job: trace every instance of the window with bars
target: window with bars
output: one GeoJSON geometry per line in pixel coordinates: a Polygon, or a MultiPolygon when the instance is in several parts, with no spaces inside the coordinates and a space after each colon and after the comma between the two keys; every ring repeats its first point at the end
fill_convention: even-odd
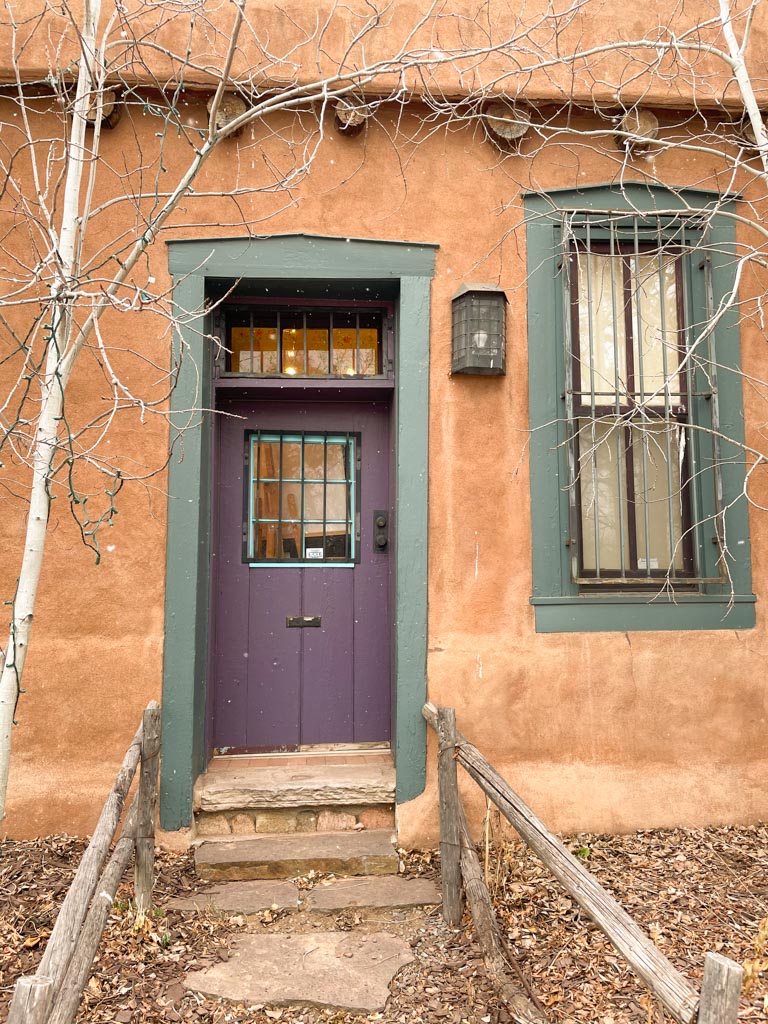
{"type": "Polygon", "coordinates": [[[225,374],[256,376],[315,377],[373,377],[382,375],[384,362],[382,344],[386,311],[361,307],[337,308],[286,306],[270,306],[257,303],[228,306],[225,311],[225,336],[223,370],[225,374]]]}
{"type": "Polygon", "coordinates": [[[359,438],[352,434],[276,432],[256,432],[246,435],[247,490],[244,541],[245,561],[290,564],[353,563],[357,560],[359,543],[359,517],[357,503],[359,492],[358,467],[359,438]]]}
{"type": "MultiPolygon", "coordinates": [[[[623,220],[582,224],[580,235],[569,240],[566,271],[569,310],[566,359],[566,393],[574,576],[583,585],[609,584],[652,585],[661,578],[689,582],[697,577],[697,533],[696,496],[691,473],[697,439],[692,438],[692,418],[702,406],[690,402],[697,385],[697,370],[708,366],[708,345],[698,349],[686,323],[686,258],[684,242],[675,231],[666,238],[659,222],[656,238],[649,238],[648,226],[623,220]]],[[[704,389],[695,398],[707,398],[706,425],[717,429],[709,377],[704,371],[704,389]]]]}
{"type": "Polygon", "coordinates": [[[676,195],[658,187],[629,184],[618,193],[605,186],[526,197],[526,211],[533,594],[537,632],[646,629],[745,628],[754,625],[745,476],[744,431],[739,356],[736,242],[731,200],[692,190],[676,195]]]}

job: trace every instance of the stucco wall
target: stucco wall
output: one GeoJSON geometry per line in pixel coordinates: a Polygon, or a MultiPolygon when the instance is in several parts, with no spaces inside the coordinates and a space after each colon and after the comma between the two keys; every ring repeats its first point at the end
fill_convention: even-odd
{"type": "MultiPolygon", "coordinates": [[[[426,131],[418,108],[391,107],[357,139],[339,138],[330,128],[309,175],[297,184],[291,196],[266,194],[186,200],[167,238],[289,232],[439,243],[433,288],[430,379],[429,698],[456,707],[460,727],[555,829],[626,829],[650,825],[754,820],[768,815],[765,742],[768,690],[763,666],[768,518],[756,507],[750,513],[757,623],[755,630],[650,634],[536,635],[529,597],[531,593],[525,258],[521,192],[654,177],[669,184],[726,187],[725,159],[671,149],[650,160],[626,162],[600,117],[575,113],[548,142],[533,134],[516,155],[501,155],[474,125],[426,131]],[[463,281],[497,282],[509,297],[507,375],[492,379],[450,377],[450,298],[463,281]],[[582,129],[605,133],[585,141],[582,129]]],[[[92,829],[108,784],[147,700],[160,697],[165,516],[163,472],[146,484],[126,484],[98,567],[83,546],[62,501],[55,504],[23,698],[19,704],[7,830],[13,835],[92,829]]],[[[287,159],[272,122],[222,146],[196,187],[224,193],[239,181],[268,180],[264,153],[287,159]]],[[[132,413],[109,434],[112,450],[143,465],[161,466],[167,433],[163,419],[132,413]]],[[[402,843],[433,843],[436,838],[435,751],[430,740],[427,791],[398,810],[402,843]]],[[[170,357],[164,322],[134,311],[113,316],[104,328],[163,363],[170,357]]],[[[2,594],[11,597],[18,561],[23,501],[7,490],[2,497],[2,594]]],[[[104,136],[105,161],[153,151],[155,126],[149,118],[104,136]]],[[[73,416],[104,394],[104,376],[95,356],[81,364],[70,401],[73,416]]],[[[766,378],[765,340],[757,320],[745,319],[742,335],[744,368],[754,378],[766,378]]],[[[745,387],[748,434],[757,445],[767,412],[761,388],[745,387]]],[[[135,280],[154,278],[156,290],[169,282],[163,243],[153,245],[135,280]]],[[[205,123],[204,96],[185,99],[189,122],[205,123]]],[[[179,141],[165,159],[171,181],[187,155],[179,141]]],[[[136,384],[156,379],[149,366],[128,369],[136,384]]],[[[765,484],[758,474],[751,493],[765,505],[765,484]]],[[[98,234],[106,243],[118,212],[98,234]]],[[[279,115],[283,131],[293,126],[293,115],[279,115]]],[[[741,293],[760,286],[748,275],[741,293]]],[[[477,817],[482,809],[475,793],[470,798],[477,817]]]]}

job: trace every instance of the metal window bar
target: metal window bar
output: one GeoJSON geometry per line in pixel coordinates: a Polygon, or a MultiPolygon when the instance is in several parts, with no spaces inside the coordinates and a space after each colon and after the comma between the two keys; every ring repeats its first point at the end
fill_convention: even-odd
{"type": "Polygon", "coordinates": [[[347,433],[344,448],[344,463],[343,467],[345,480],[352,482],[346,487],[345,504],[345,554],[347,558],[354,558],[354,548],[352,534],[352,513],[356,505],[356,497],[354,490],[356,475],[356,459],[354,463],[350,457],[353,446],[349,435],[347,433]]]}
{"type": "MultiPolygon", "coordinates": [[[[640,418],[644,425],[648,420],[648,413],[644,405],[646,401],[643,346],[643,326],[641,304],[641,271],[639,238],[637,221],[635,221],[633,237],[634,250],[629,262],[630,285],[635,297],[635,333],[633,351],[637,350],[637,363],[640,403],[640,418]],[[632,281],[632,272],[634,268],[634,281],[632,281]]],[[[641,427],[643,525],[645,556],[645,577],[651,577],[651,542],[648,479],[648,435],[641,427]]]]}
{"type": "Polygon", "coordinates": [[[329,316],[328,352],[328,372],[333,376],[334,368],[334,354],[333,349],[334,327],[334,311],[330,309],[329,316]]]}
{"type": "Polygon", "coordinates": [[[565,386],[563,396],[565,404],[565,439],[567,462],[568,523],[568,537],[570,570],[572,578],[577,578],[579,574],[581,527],[580,509],[581,505],[578,453],[578,425],[574,413],[574,368],[575,336],[573,328],[574,317],[578,317],[578,309],[575,305],[573,291],[575,282],[578,287],[578,247],[574,250],[569,244],[567,225],[563,240],[563,252],[561,268],[566,314],[563,319],[564,331],[564,368],[565,386]]]}
{"type": "Polygon", "coordinates": [[[303,372],[306,376],[309,372],[308,351],[307,324],[307,315],[305,310],[302,314],[303,351],[304,354],[303,359],[303,372]]]}
{"type": "Polygon", "coordinates": [[[255,491],[255,499],[251,503],[252,514],[251,527],[251,541],[249,547],[252,558],[259,554],[258,549],[258,523],[260,519],[260,509],[259,486],[261,471],[261,432],[258,431],[255,438],[256,450],[256,458],[255,463],[256,473],[255,482],[253,479],[253,473],[251,484],[253,493],[255,491]]]}
{"type": "MultiPolygon", "coordinates": [[[[721,546],[725,541],[720,509],[724,508],[723,497],[721,443],[719,432],[720,417],[719,412],[719,396],[717,372],[717,361],[714,349],[714,330],[709,330],[707,341],[707,373],[710,389],[710,407],[711,411],[714,476],[716,492],[716,507],[718,511],[715,522],[717,540],[721,546]]],[[[708,244],[705,244],[705,255],[702,268],[704,272],[705,288],[705,305],[706,325],[711,324],[715,307],[712,274],[712,259],[708,251],[708,244]]],[[[708,236],[705,236],[705,243],[708,243],[708,236]]]]}
{"type": "Polygon", "coordinates": [[[327,558],[327,493],[328,485],[327,462],[327,436],[324,436],[323,441],[323,509],[322,516],[323,520],[322,527],[322,541],[323,559],[327,558]]]}
{"type": "MultiPolygon", "coordinates": [[[[676,558],[677,541],[674,520],[672,498],[674,492],[673,488],[671,432],[673,419],[667,346],[667,326],[665,284],[664,251],[663,241],[659,227],[657,242],[658,250],[657,257],[660,304],[662,363],[664,398],[664,420],[667,425],[664,433],[665,439],[667,478],[667,513],[669,540],[670,560],[673,566],[676,558]]],[[[678,468],[678,475],[680,483],[680,494],[681,524],[683,520],[682,509],[682,472],[678,468]]]]}
{"type": "MultiPolygon", "coordinates": [[[[681,420],[690,413],[689,397],[694,393],[693,360],[685,358],[691,346],[689,275],[681,271],[681,262],[689,260],[690,242],[680,218],[657,217],[649,224],[638,217],[587,216],[565,223],[563,265],[567,315],[565,319],[565,361],[566,445],[568,460],[570,543],[581,534],[583,515],[579,474],[583,466],[578,454],[581,418],[589,417],[590,454],[595,541],[595,575],[583,577],[583,551],[571,552],[572,575],[578,583],[650,583],[668,575],[685,583],[705,581],[696,575],[692,547],[700,548],[699,499],[686,468],[690,459],[695,474],[695,448],[689,425],[681,420]],[[627,360],[627,405],[622,404],[618,331],[613,332],[613,393],[609,407],[598,399],[611,393],[596,388],[594,298],[595,292],[591,257],[596,238],[610,256],[611,313],[617,325],[616,275],[619,262],[630,301],[634,298],[634,312],[625,308],[627,360]],[[616,430],[619,572],[602,566],[599,530],[600,506],[596,444],[600,419],[610,407],[616,420],[616,430]],[[659,310],[650,310],[649,325],[658,315],[661,346],[663,414],[658,416],[645,403],[656,398],[660,388],[649,385],[645,363],[642,289],[654,274],[653,259],[644,268],[640,261],[647,254],[655,257],[659,292],[659,310]],[[666,496],[660,500],[666,501],[665,530],[669,539],[669,565],[654,570],[649,481],[649,447],[652,443],[666,462],[666,496]],[[586,260],[590,394],[588,405],[576,363],[580,359],[578,321],[579,311],[578,260],[583,252],[586,260]],[[633,432],[640,431],[641,476],[645,565],[641,570],[637,557],[638,524],[632,510],[634,486],[632,464],[633,432]],[[674,254],[678,312],[680,366],[669,366],[670,313],[665,290],[669,257],[674,254]],[[674,512],[676,500],[680,506],[682,534],[678,533],[674,512]],[[651,427],[657,420],[664,429],[664,442],[651,427]],[[677,455],[679,482],[676,490],[672,461],[677,455]],[[628,575],[625,557],[626,540],[630,541],[630,569],[628,575]],[[677,453],[672,445],[672,429],[678,434],[677,453]],[[681,543],[683,569],[677,570],[678,553],[681,543]],[[629,517],[630,535],[625,537],[625,513],[629,517]],[[673,397],[680,401],[675,410],[673,397]]],[[[710,366],[715,363],[711,336],[707,348],[710,366]]]]}
{"type": "Polygon", "coordinates": [[[301,432],[299,473],[300,479],[300,516],[299,537],[300,549],[298,552],[298,559],[304,560],[306,553],[306,518],[305,501],[306,463],[306,435],[304,431],[301,432]]]}
{"type": "MultiPolygon", "coordinates": [[[[617,502],[618,506],[620,571],[622,577],[626,575],[625,547],[626,543],[624,511],[625,505],[625,490],[623,476],[625,462],[624,453],[624,444],[625,428],[621,425],[621,402],[619,368],[620,364],[618,344],[618,333],[614,328],[613,335],[615,405],[616,420],[619,425],[616,431],[616,452],[618,495],[617,502]]],[[[619,313],[616,301],[616,243],[615,232],[611,230],[609,243],[610,265],[610,278],[612,321],[617,325],[619,313]]]]}
{"type": "Polygon", "coordinates": [[[276,313],[277,345],[277,365],[279,373],[284,373],[283,339],[282,332],[281,314],[279,310],[276,313]]]}
{"type": "Polygon", "coordinates": [[[358,309],[355,314],[355,330],[356,336],[354,371],[356,375],[361,374],[360,338],[360,315],[358,309]]]}
{"type": "MultiPolygon", "coordinates": [[[[705,559],[702,547],[701,527],[702,519],[698,481],[699,471],[698,446],[694,441],[693,432],[687,429],[687,425],[682,425],[680,435],[685,447],[685,454],[689,468],[687,490],[691,513],[690,536],[698,565],[705,565],[705,559]]],[[[687,273],[683,275],[682,291],[685,347],[685,363],[683,377],[686,389],[687,415],[694,416],[693,404],[696,385],[693,318],[692,314],[693,302],[691,291],[690,256],[685,256],[687,273]]]]}
{"type": "MultiPolygon", "coordinates": [[[[585,261],[587,273],[587,311],[590,393],[590,457],[592,476],[592,490],[591,497],[593,508],[595,558],[596,576],[600,578],[600,528],[598,454],[597,421],[595,403],[595,366],[594,323],[593,319],[594,299],[592,276],[592,249],[590,227],[588,223],[587,229],[585,261]]],[[[577,356],[581,360],[581,350],[577,356]]]]}

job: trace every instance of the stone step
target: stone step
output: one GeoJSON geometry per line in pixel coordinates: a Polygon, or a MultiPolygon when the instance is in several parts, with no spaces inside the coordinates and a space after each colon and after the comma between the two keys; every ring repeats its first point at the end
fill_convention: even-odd
{"type": "Polygon", "coordinates": [[[224,838],[240,835],[329,832],[342,831],[395,829],[394,805],[371,804],[366,805],[342,805],[322,807],[272,807],[268,809],[244,807],[233,810],[210,812],[198,810],[195,814],[195,838],[224,838]]]}
{"type": "Polygon", "coordinates": [[[279,808],[312,808],[390,806],[394,804],[395,790],[395,773],[392,764],[359,764],[348,763],[335,765],[318,764],[257,767],[230,765],[224,770],[211,770],[198,778],[194,792],[194,808],[196,812],[211,813],[268,810],[279,808]]]}
{"type": "Polygon", "coordinates": [[[311,871],[351,876],[397,874],[399,859],[392,843],[392,833],[388,830],[355,832],[301,833],[287,835],[265,835],[247,839],[203,841],[195,851],[196,869],[201,878],[212,880],[247,880],[288,878],[304,876],[311,871]]]}
{"type": "MultiPolygon", "coordinates": [[[[228,961],[187,975],[183,982],[185,988],[211,997],[254,1005],[291,1006],[298,1004],[336,1008],[348,1012],[367,1014],[384,1009],[390,993],[390,984],[396,972],[414,959],[413,951],[404,939],[382,932],[361,934],[341,931],[312,931],[312,934],[245,934],[235,937],[228,961]]],[[[280,1016],[268,1011],[269,1016],[280,1016]]]]}
{"type": "Polygon", "coordinates": [[[227,881],[218,883],[191,897],[176,897],[169,902],[173,909],[188,912],[210,908],[219,913],[254,915],[269,909],[296,911],[301,910],[330,912],[352,908],[399,909],[436,905],[440,903],[440,893],[433,880],[424,878],[405,878],[399,875],[380,876],[333,877],[323,879],[309,889],[300,889],[292,881],[276,880],[227,881]]]}

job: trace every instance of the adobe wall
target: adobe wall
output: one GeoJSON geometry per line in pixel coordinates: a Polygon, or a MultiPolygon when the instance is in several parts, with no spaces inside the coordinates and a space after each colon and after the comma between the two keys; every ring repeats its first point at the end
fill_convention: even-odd
{"type": "MultiPolygon", "coordinates": [[[[242,216],[255,233],[297,232],[439,243],[433,288],[430,380],[429,699],[456,707],[460,727],[554,829],[630,829],[644,826],[754,820],[768,816],[766,725],[768,686],[764,670],[768,513],[750,510],[757,625],[753,631],[536,635],[531,595],[525,252],[520,192],[655,177],[671,184],[726,187],[725,161],[709,154],[669,150],[652,159],[627,163],[608,132],[587,142],[578,130],[603,131],[607,122],[577,111],[546,144],[533,135],[516,155],[502,156],[472,123],[449,131],[423,129],[416,110],[391,107],[358,139],[344,139],[329,130],[309,175],[295,187],[291,204],[272,194],[238,196],[239,211],[227,197],[186,200],[167,238],[242,234],[242,216]],[[450,377],[450,298],[467,281],[498,282],[509,297],[507,375],[491,379],[450,377]]],[[[63,501],[55,502],[14,750],[7,832],[15,836],[91,830],[108,786],[147,700],[160,697],[163,626],[163,580],[166,515],[163,473],[144,484],[126,484],[98,567],[83,546],[63,501]]],[[[239,180],[268,180],[264,151],[285,161],[284,147],[258,136],[277,127],[274,121],[225,144],[196,187],[225,192],[239,180]]],[[[131,415],[108,436],[112,450],[142,467],[161,464],[168,431],[162,418],[131,415]]],[[[436,842],[435,750],[430,739],[427,791],[399,809],[400,841],[407,846],[436,842]]],[[[138,313],[119,313],[104,323],[109,336],[143,348],[160,365],[170,358],[166,325],[138,313]]],[[[24,473],[16,471],[17,486],[2,493],[2,595],[12,595],[22,527],[24,473]]],[[[153,151],[155,127],[149,117],[132,129],[125,121],[103,139],[106,163],[153,151]]],[[[88,355],[79,367],[69,403],[74,417],[97,405],[106,388],[97,355],[88,355]]],[[[765,338],[751,319],[741,333],[745,371],[766,379],[765,338]]],[[[156,290],[168,284],[165,246],[160,242],[135,274],[137,284],[154,277],[156,290]]],[[[763,388],[745,387],[748,430],[756,444],[767,415],[763,388]]],[[[152,366],[125,363],[135,386],[157,379],[152,366]]],[[[203,100],[191,95],[185,100],[188,122],[205,123],[203,100]]],[[[165,160],[171,181],[186,157],[179,141],[165,160]]],[[[119,223],[113,210],[95,232],[104,246],[119,223]]],[[[754,498],[766,505],[766,483],[760,475],[753,482],[754,498]]],[[[758,289],[761,283],[748,275],[743,288],[758,289]]],[[[475,822],[483,809],[473,793],[475,822]]],[[[284,131],[294,121],[281,114],[284,131]]]]}

